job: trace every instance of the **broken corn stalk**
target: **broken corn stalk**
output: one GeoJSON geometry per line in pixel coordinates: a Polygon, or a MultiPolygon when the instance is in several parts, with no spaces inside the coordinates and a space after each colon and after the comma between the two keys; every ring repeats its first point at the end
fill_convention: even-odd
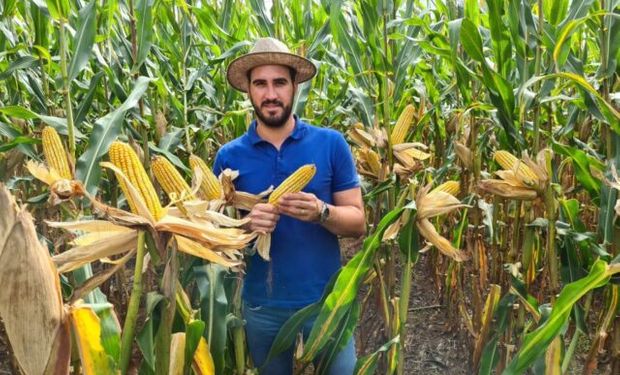
{"type": "MultiPolygon", "coordinates": [[[[155,220],[159,220],[164,214],[163,209],[155,191],[154,187],[137,155],[129,145],[115,140],[110,147],[109,152],[110,161],[125,174],[128,180],[139,192],[155,220]]],[[[138,214],[137,206],[128,190],[127,185],[123,179],[117,176],[119,184],[124,193],[132,212],[138,214]]]]}
{"type": "Polygon", "coordinates": [[[190,155],[189,162],[192,169],[193,170],[199,169],[202,174],[202,180],[200,186],[200,192],[204,199],[208,200],[221,199],[223,195],[222,187],[218,179],[204,161],[199,157],[195,155],[190,155]]]}
{"type": "Polygon", "coordinates": [[[49,167],[54,169],[62,178],[70,180],[72,179],[72,175],[67,158],[67,154],[63,146],[59,136],[55,129],[47,125],[42,131],[42,143],[45,159],[49,167]]]}
{"type": "Polygon", "coordinates": [[[177,199],[185,200],[188,199],[195,199],[188,184],[183,178],[179,172],[172,164],[169,160],[162,156],[155,156],[152,161],[151,166],[154,176],[165,192],[170,196],[174,194],[177,199]]]}

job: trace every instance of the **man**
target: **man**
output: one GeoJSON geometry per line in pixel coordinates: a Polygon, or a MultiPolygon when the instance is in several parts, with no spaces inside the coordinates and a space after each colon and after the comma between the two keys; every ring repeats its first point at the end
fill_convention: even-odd
{"type": "MultiPolygon", "coordinates": [[[[269,204],[256,204],[249,214],[248,230],[271,234],[270,264],[256,255],[249,259],[243,290],[244,312],[249,350],[255,364],[266,375],[292,374],[292,349],[265,364],[268,351],[282,324],[299,309],[318,300],[331,276],[340,268],[340,256],[337,236],[359,236],[365,233],[365,219],[359,182],[350,150],[342,135],[335,130],[317,127],[307,124],[292,114],[294,98],[299,83],[309,80],[316,74],[316,68],[309,60],[291,53],[284,44],[274,38],[263,38],[258,40],[251,52],[234,60],[229,66],[227,72],[228,81],[235,89],[246,92],[253,106],[256,117],[244,135],[223,146],[218,152],[214,164],[216,175],[226,168],[240,171],[235,183],[237,190],[256,193],[278,185],[299,167],[311,163],[315,164],[317,173],[302,192],[283,196],[276,206],[269,204]]],[[[356,360],[354,344],[352,339],[331,364],[329,374],[352,374],[356,360]]],[[[306,337],[312,325],[312,320],[303,327],[306,337]]]]}

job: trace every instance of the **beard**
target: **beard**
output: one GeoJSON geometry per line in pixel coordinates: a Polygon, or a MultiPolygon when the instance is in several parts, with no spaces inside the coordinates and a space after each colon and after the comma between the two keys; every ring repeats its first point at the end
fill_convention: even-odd
{"type": "MultiPolygon", "coordinates": [[[[272,128],[280,128],[284,126],[288,120],[292,112],[292,104],[284,105],[281,101],[277,100],[267,100],[261,103],[259,108],[252,100],[252,105],[254,109],[255,114],[267,127],[272,128]],[[282,113],[279,115],[270,115],[268,110],[264,110],[264,107],[269,104],[273,104],[278,106],[282,108],[282,113]]],[[[294,102],[292,97],[290,103],[294,102]]]]}

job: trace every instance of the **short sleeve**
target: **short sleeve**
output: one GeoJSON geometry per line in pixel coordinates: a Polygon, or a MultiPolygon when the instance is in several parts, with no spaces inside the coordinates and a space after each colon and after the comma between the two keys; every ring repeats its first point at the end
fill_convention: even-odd
{"type": "Polygon", "coordinates": [[[212,169],[215,175],[218,176],[225,168],[222,153],[223,153],[221,148],[216,154],[212,169]]]}
{"type": "Polygon", "coordinates": [[[340,132],[335,134],[334,146],[332,149],[332,160],[334,164],[334,173],[332,181],[332,191],[337,192],[346,190],[360,186],[359,177],[356,169],[354,160],[348,144],[340,132]]]}

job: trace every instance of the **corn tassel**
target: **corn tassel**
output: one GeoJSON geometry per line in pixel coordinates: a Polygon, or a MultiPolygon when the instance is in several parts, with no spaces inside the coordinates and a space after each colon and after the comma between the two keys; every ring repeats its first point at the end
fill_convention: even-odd
{"type": "Polygon", "coordinates": [[[190,155],[189,162],[192,170],[199,169],[202,173],[202,179],[200,188],[200,192],[204,199],[208,200],[221,199],[223,195],[222,187],[218,179],[204,161],[199,157],[195,155],[190,155]]]}
{"type": "Polygon", "coordinates": [[[55,129],[47,125],[42,131],[42,142],[45,159],[49,167],[54,169],[62,178],[70,180],[72,179],[72,175],[67,158],[67,154],[63,146],[59,136],[55,129]]]}
{"type": "Polygon", "coordinates": [[[271,194],[268,202],[275,205],[282,195],[289,193],[295,193],[300,191],[309,183],[316,173],[316,167],[312,164],[308,164],[299,168],[279,185],[271,194]]]}
{"type": "Polygon", "coordinates": [[[415,113],[415,109],[413,105],[408,104],[401,113],[392,131],[391,136],[391,141],[393,145],[403,143],[411,127],[415,113]]]}
{"type": "Polygon", "coordinates": [[[187,199],[195,199],[189,186],[178,171],[169,160],[162,156],[155,156],[152,160],[151,166],[154,176],[165,192],[170,196],[175,194],[178,199],[186,200],[187,199]]]}
{"type": "MultiPolygon", "coordinates": [[[[153,185],[137,155],[129,145],[115,140],[110,147],[109,152],[110,161],[123,172],[131,183],[140,193],[147,207],[155,219],[158,220],[163,216],[163,209],[157,195],[153,185]]],[[[137,214],[138,212],[136,204],[128,191],[128,188],[123,179],[117,177],[119,184],[124,193],[127,200],[132,211],[137,214]]]]}
{"type": "Polygon", "coordinates": [[[540,180],[537,174],[523,162],[507,151],[500,150],[495,152],[494,159],[501,165],[503,169],[508,170],[514,171],[517,176],[522,179],[524,183],[531,184],[540,180]]]}

